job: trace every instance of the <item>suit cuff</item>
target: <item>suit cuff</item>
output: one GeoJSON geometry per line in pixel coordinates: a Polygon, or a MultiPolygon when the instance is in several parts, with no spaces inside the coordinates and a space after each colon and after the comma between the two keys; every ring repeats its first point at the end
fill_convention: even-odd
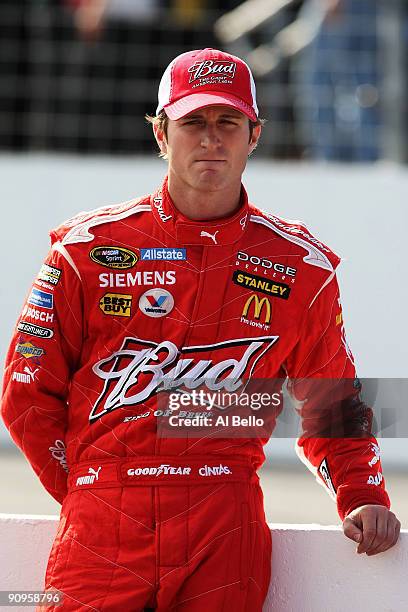
{"type": "Polygon", "coordinates": [[[354,485],[341,485],[337,491],[337,507],[339,515],[342,521],[351,511],[360,506],[369,504],[380,505],[390,508],[390,499],[385,489],[376,487],[372,485],[362,485],[358,486],[354,485]]]}

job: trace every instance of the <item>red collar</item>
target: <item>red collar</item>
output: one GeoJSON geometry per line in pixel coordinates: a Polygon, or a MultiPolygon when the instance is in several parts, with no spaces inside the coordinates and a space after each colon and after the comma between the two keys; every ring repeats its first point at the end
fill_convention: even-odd
{"type": "Polygon", "coordinates": [[[161,228],[175,240],[177,244],[209,246],[220,246],[233,244],[241,238],[246,226],[249,211],[247,193],[242,185],[241,190],[241,204],[237,212],[233,216],[212,221],[194,221],[189,219],[177,210],[169,195],[167,185],[167,176],[160,189],[151,196],[151,204],[154,216],[161,228]]]}

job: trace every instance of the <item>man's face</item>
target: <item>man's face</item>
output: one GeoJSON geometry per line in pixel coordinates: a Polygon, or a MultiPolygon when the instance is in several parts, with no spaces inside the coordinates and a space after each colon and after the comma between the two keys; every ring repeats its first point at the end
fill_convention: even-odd
{"type": "Polygon", "coordinates": [[[244,170],[248,156],[255,147],[260,135],[261,127],[255,127],[251,137],[248,118],[242,113],[230,107],[223,105],[214,105],[194,112],[176,121],[168,120],[167,139],[162,131],[155,129],[155,135],[162,153],[166,153],[168,158],[170,182],[177,182],[199,191],[211,192],[227,189],[241,181],[241,176],[244,170]]]}

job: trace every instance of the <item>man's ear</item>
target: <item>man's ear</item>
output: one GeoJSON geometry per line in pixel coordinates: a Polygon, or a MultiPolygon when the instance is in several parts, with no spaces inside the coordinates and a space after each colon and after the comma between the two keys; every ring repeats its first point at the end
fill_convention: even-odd
{"type": "Polygon", "coordinates": [[[261,133],[262,129],[262,125],[258,125],[253,128],[253,129],[250,141],[249,142],[249,147],[248,156],[250,156],[256,147],[258,143],[261,133]]]}
{"type": "Polygon", "coordinates": [[[154,125],[153,128],[155,138],[160,150],[162,155],[168,154],[167,153],[167,142],[165,134],[163,130],[158,127],[159,126],[154,125]]]}

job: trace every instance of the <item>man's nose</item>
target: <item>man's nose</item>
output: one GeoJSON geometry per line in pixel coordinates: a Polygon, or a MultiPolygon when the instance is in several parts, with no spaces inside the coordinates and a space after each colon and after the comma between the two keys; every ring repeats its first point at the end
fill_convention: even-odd
{"type": "Polygon", "coordinates": [[[214,148],[219,146],[221,142],[216,126],[206,126],[203,132],[201,140],[201,146],[207,148],[214,148]]]}

